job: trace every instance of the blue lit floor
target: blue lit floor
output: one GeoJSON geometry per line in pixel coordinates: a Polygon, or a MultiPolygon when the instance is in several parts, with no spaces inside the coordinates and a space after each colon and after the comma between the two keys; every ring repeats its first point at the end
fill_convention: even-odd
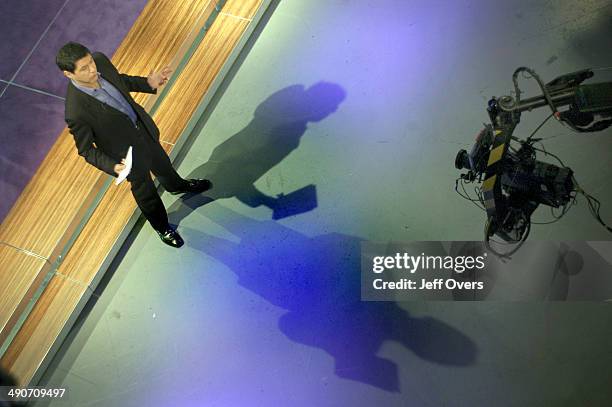
{"type": "MultiPolygon", "coordinates": [[[[534,68],[545,80],[586,67],[611,65],[612,1],[605,1],[515,2],[467,1],[290,1],[281,2],[229,83],[179,167],[180,174],[210,177],[216,185],[209,198],[197,197],[181,201],[166,193],[163,197],[187,244],[178,251],[163,245],[148,225],[137,228],[101,288],[42,381],[48,387],[68,387],[71,400],[53,405],[102,406],[609,406],[612,357],[608,339],[612,333],[612,309],[606,303],[375,303],[359,301],[360,241],[480,240],[485,216],[454,193],[454,157],[459,148],[468,148],[485,117],[486,99],[510,91],[512,70],[523,64],[534,68]]],[[[612,219],[611,131],[580,138],[552,122],[541,131],[548,149],[566,159],[584,188],[603,200],[603,219],[612,219]]],[[[583,200],[560,223],[533,228],[532,239],[570,239],[609,240],[611,236],[592,220],[583,200]]],[[[548,112],[525,114],[519,129],[525,137],[548,112]]]]}

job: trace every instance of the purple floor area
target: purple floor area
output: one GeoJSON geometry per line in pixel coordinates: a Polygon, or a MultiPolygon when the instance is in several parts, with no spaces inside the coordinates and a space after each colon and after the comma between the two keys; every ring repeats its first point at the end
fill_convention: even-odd
{"type": "Polygon", "coordinates": [[[94,0],[70,0],[61,13],[60,17],[50,26],[47,33],[27,63],[16,77],[16,82],[31,87],[43,90],[64,97],[66,88],[66,80],[59,72],[55,64],[55,55],[57,50],[68,41],[76,41],[85,45],[93,51],[100,51],[110,56],[114,53],[144,7],[146,0],[127,1],[111,0],[102,1],[94,0]]]}
{"type": "Polygon", "coordinates": [[[59,47],[69,41],[81,42],[92,50],[101,51],[109,55],[114,53],[145,6],[147,0],[132,0],[128,2],[117,0],[47,0],[43,2],[32,0],[10,0],[0,2],[0,109],[1,132],[0,137],[3,147],[0,151],[0,192],[3,198],[0,204],[0,221],[4,219],[22,191],[33,175],[64,126],[63,98],[65,94],[66,80],[55,65],[55,55],[59,47]]]}
{"type": "Polygon", "coordinates": [[[9,86],[0,100],[0,121],[2,125],[2,149],[0,153],[0,194],[3,198],[0,204],[0,216],[4,217],[9,211],[15,201],[44,158],[65,125],[63,118],[64,104],[62,100],[54,97],[33,92],[14,86],[9,86]]]}
{"type": "Polygon", "coordinates": [[[59,12],[66,0],[47,0],[43,2],[36,0],[7,0],[0,2],[0,57],[3,61],[0,65],[0,79],[10,80],[44,33],[49,24],[59,12]]]}

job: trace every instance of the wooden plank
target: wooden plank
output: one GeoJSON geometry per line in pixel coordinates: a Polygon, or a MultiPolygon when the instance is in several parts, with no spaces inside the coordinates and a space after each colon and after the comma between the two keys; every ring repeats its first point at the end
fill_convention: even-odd
{"type": "Polygon", "coordinates": [[[13,373],[21,385],[26,385],[39,367],[45,356],[51,349],[57,337],[58,330],[63,328],[77,306],[85,296],[88,289],[86,286],[65,279],[60,276],[55,276],[49,283],[44,294],[36,304],[31,313],[19,332],[20,340],[13,342],[0,362],[3,368],[13,373]]]}
{"type": "Polygon", "coordinates": [[[160,106],[154,117],[160,129],[162,140],[174,144],[185,128],[189,120],[233,49],[229,44],[236,44],[250,22],[220,14],[208,32],[181,74],[181,80],[170,89],[166,98],[167,101],[160,106]],[[206,69],[202,69],[203,64],[206,64],[206,69]]]}
{"type": "Polygon", "coordinates": [[[20,196],[0,227],[0,241],[31,251],[44,257],[49,258],[61,237],[100,176],[100,172],[88,164],[77,154],[72,137],[67,130],[64,130],[20,196]]]}
{"type": "MultiPolygon", "coordinates": [[[[216,1],[212,0],[155,0],[149,2],[135,23],[129,34],[117,50],[112,60],[122,73],[127,73],[131,75],[146,76],[151,72],[158,70],[167,65],[176,68],[186,46],[191,43],[206,20],[214,10],[216,1]]],[[[140,94],[135,94],[134,97],[137,102],[144,105],[148,105],[148,99],[155,99],[156,95],[140,94]]]]}
{"type": "Polygon", "coordinates": [[[119,236],[137,207],[129,189],[129,183],[124,183],[117,187],[113,186],[106,193],[90,219],[83,229],[78,239],[74,244],[58,270],[61,274],[86,285],[90,285],[108,254],[116,243],[119,236]]]}
{"type": "Polygon", "coordinates": [[[4,245],[0,245],[0,269],[4,286],[0,288],[1,293],[0,298],[0,343],[1,345],[9,334],[10,329],[3,329],[8,326],[13,326],[16,320],[21,314],[27,303],[33,294],[32,288],[37,287],[44,275],[49,269],[49,263],[42,259],[23,252],[15,248],[4,245]]]}

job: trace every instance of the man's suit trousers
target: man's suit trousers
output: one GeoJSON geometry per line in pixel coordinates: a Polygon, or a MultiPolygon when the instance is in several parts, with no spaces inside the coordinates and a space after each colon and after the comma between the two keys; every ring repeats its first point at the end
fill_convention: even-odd
{"type": "Polygon", "coordinates": [[[185,188],[187,181],[181,178],[173,167],[168,156],[160,144],[151,138],[140,121],[137,125],[139,138],[133,147],[133,163],[132,170],[127,178],[131,185],[131,190],[138,206],[145,217],[150,223],[154,229],[161,232],[165,231],[169,224],[166,210],[151,177],[151,172],[155,175],[165,189],[171,192],[180,190],[185,188]]]}

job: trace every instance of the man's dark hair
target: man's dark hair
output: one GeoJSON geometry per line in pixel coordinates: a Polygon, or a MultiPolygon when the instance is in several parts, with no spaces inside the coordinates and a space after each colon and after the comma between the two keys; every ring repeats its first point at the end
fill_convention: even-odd
{"type": "Polygon", "coordinates": [[[68,71],[74,73],[76,61],[91,54],[88,48],[81,44],[74,42],[68,42],[60,48],[57,54],[56,59],[56,63],[60,70],[64,71],[68,71]]]}

